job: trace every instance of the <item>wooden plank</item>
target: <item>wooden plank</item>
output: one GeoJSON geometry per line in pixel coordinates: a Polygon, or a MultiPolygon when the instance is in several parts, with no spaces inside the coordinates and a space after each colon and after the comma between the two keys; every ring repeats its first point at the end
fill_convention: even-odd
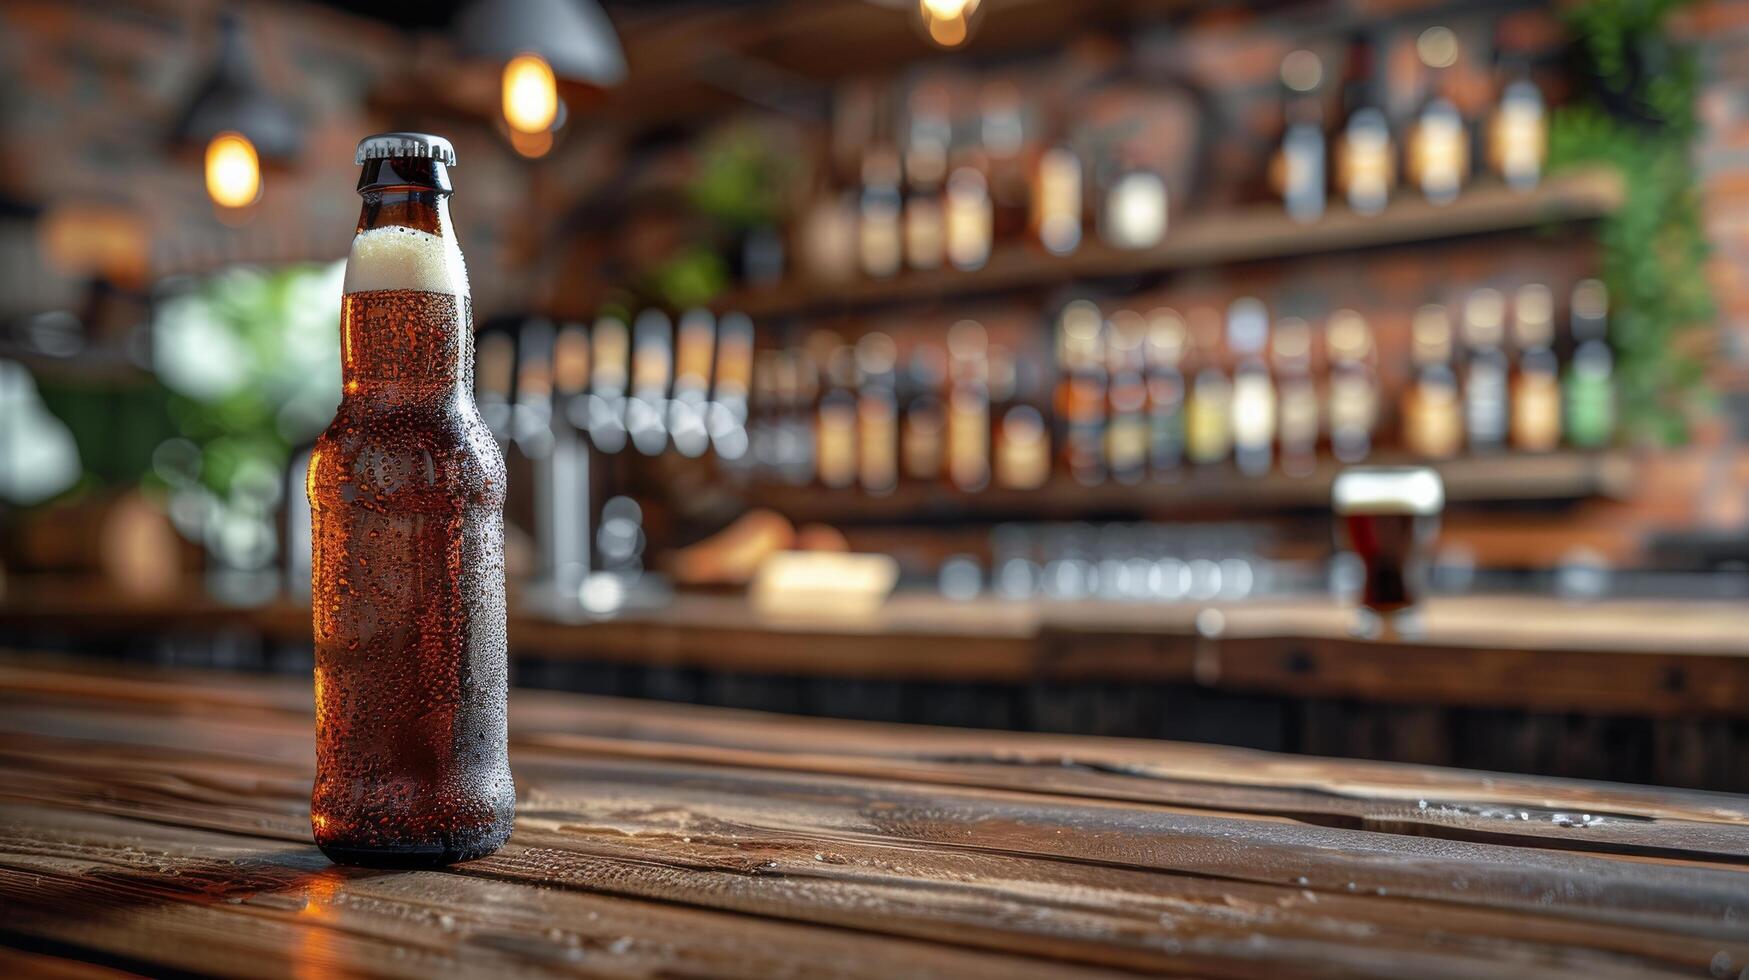
{"type": "MultiPolygon", "coordinates": [[[[1351,899],[1360,889],[1308,878],[1289,900],[1275,890],[1228,881],[1206,862],[1195,877],[1160,880],[1131,871],[1065,868],[1060,854],[1043,864],[1012,853],[1012,842],[995,849],[963,841],[955,823],[939,827],[941,802],[932,800],[924,817],[913,800],[893,800],[877,787],[883,820],[897,829],[899,843],[884,843],[891,834],[833,825],[860,822],[868,801],[846,814],[844,787],[786,785],[775,815],[763,801],[751,813],[739,787],[724,801],[700,796],[711,777],[682,772],[676,784],[640,765],[620,772],[588,769],[569,790],[561,778],[534,776],[542,788],[541,810],[525,806],[517,846],[464,872],[628,896],[697,903],[740,912],[858,927],[876,907],[892,918],[882,929],[943,941],[1060,955],[1158,970],[1182,959],[1183,947],[1163,957],[1110,941],[1113,891],[1145,907],[1143,916],[1196,938],[1177,942],[1214,957],[1196,971],[1252,976],[1251,965],[1281,966],[1295,957],[1340,955],[1300,935],[1293,949],[1253,950],[1252,929],[1266,915],[1275,933],[1309,930],[1345,948],[1365,936],[1374,955],[1400,941],[1391,969],[1416,961],[1414,928],[1387,930],[1380,919],[1392,904],[1351,899]],[[1021,898],[1043,889],[1069,889],[1064,909],[1019,916],[1021,898]],[[1046,935],[1011,935],[1005,924],[990,926],[991,918],[1019,917],[1046,935]],[[640,801],[628,810],[628,790],[640,801]]],[[[1635,970],[1646,969],[1645,958],[1692,964],[1691,939],[1672,940],[1647,930],[1553,925],[1570,942],[1577,934],[1618,954],[1631,950],[1635,970]]],[[[1438,912],[1438,945],[1500,948],[1501,931],[1531,938],[1521,916],[1461,909],[1438,912]],[[1467,921],[1478,935],[1452,939],[1467,921]]],[[[1509,949],[1510,964],[1586,962],[1606,974],[1620,972],[1607,957],[1509,949]]],[[[165,860],[173,855],[150,833],[130,828],[135,863],[190,874],[165,860]]],[[[1147,833],[1171,834],[1182,853],[1204,853],[1209,841],[1183,838],[1184,826],[1148,826],[1147,833]]],[[[1462,972],[1425,956],[1436,976],[1462,972]]],[[[193,872],[204,896],[213,890],[197,865],[193,872]]],[[[1106,836],[1097,824],[1076,828],[1096,839],[1106,836]]],[[[223,813],[227,808],[207,799],[205,808],[223,813]]]]}
{"type": "Polygon", "coordinates": [[[307,688],[283,680],[162,672],[80,672],[43,660],[0,658],[0,908],[0,948],[124,969],[263,975],[300,971],[420,975],[441,973],[654,972],[726,975],[1068,975],[1109,969],[1211,976],[1348,975],[1690,976],[1749,959],[1749,799],[1270,755],[1208,747],[839,723],[518,691],[511,719],[521,809],[516,837],[499,855],[449,871],[390,874],[331,869],[308,844],[306,803],[312,762],[307,688]],[[1604,819],[1577,827],[1487,814],[1531,802],[1589,808],[1604,819]],[[1462,825],[1492,822],[1514,847],[1463,839],[1462,825]],[[1415,793],[1441,803],[1403,808],[1415,793]]]}
{"type": "Polygon", "coordinates": [[[430,976],[555,973],[764,977],[779,975],[1048,977],[1067,965],[1040,966],[1010,955],[970,954],[955,948],[663,904],[629,901],[586,889],[541,887],[448,872],[379,873],[333,867],[309,846],[270,846],[232,834],[173,829],[133,820],[7,806],[0,809],[0,900],[15,910],[0,927],[0,945],[48,940],[64,962],[99,953],[158,972],[168,969],[237,976],[332,975],[430,976]]]}

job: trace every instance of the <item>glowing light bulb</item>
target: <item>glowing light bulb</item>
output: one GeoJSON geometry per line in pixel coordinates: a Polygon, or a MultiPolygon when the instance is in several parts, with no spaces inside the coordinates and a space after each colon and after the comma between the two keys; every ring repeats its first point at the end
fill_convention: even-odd
{"type": "Polygon", "coordinates": [[[222,208],[242,208],[254,203],[260,196],[262,185],[258,154],[252,143],[239,132],[223,132],[214,137],[207,146],[205,154],[205,178],[207,191],[211,199],[222,208]]]}
{"type": "Polygon", "coordinates": [[[972,19],[980,4],[980,0],[919,0],[918,13],[924,31],[932,42],[942,47],[955,47],[965,42],[970,35],[972,19]]]}
{"type": "Polygon", "coordinates": [[[969,15],[978,6],[978,0],[920,0],[920,7],[924,16],[936,19],[949,20],[962,18],[969,15]]]}
{"type": "Polygon", "coordinates": [[[502,107],[506,121],[513,130],[526,134],[542,133],[550,129],[558,114],[558,97],[555,75],[546,61],[536,54],[526,53],[512,58],[505,67],[502,78],[502,107]]]}

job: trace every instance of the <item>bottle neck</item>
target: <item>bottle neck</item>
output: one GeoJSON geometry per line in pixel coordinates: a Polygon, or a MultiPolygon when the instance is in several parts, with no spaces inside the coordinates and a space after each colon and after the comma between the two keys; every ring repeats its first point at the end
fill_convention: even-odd
{"type": "Polygon", "coordinates": [[[442,164],[427,160],[374,160],[366,162],[359,184],[362,204],[348,269],[341,321],[343,395],[360,406],[382,408],[471,397],[473,358],[472,316],[466,278],[448,213],[449,184],[442,164]],[[406,229],[423,234],[403,235],[391,229],[406,229]]]}
{"type": "Polygon", "coordinates": [[[450,234],[448,199],[452,189],[445,164],[429,158],[384,158],[364,161],[356,189],[363,200],[357,231],[375,228],[401,226],[441,236],[450,234]]]}

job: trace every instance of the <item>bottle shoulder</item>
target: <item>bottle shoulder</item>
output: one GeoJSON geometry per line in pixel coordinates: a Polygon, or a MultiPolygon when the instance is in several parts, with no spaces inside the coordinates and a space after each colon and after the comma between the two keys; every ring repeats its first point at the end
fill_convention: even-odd
{"type": "Polygon", "coordinates": [[[362,493],[379,499],[394,498],[422,509],[415,497],[437,504],[460,499],[471,505],[503,506],[507,471],[501,449],[471,401],[370,408],[344,399],[335,418],[316,441],[311,462],[312,490],[316,500],[348,501],[362,493]]]}

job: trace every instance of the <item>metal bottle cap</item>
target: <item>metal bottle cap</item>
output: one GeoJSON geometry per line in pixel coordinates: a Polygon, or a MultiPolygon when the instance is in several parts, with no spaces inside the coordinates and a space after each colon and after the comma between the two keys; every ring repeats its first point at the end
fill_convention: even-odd
{"type": "Polygon", "coordinates": [[[367,160],[394,158],[428,158],[453,167],[456,162],[455,152],[450,142],[445,138],[429,134],[410,132],[391,132],[368,136],[359,142],[354,163],[361,165],[367,160]]]}

